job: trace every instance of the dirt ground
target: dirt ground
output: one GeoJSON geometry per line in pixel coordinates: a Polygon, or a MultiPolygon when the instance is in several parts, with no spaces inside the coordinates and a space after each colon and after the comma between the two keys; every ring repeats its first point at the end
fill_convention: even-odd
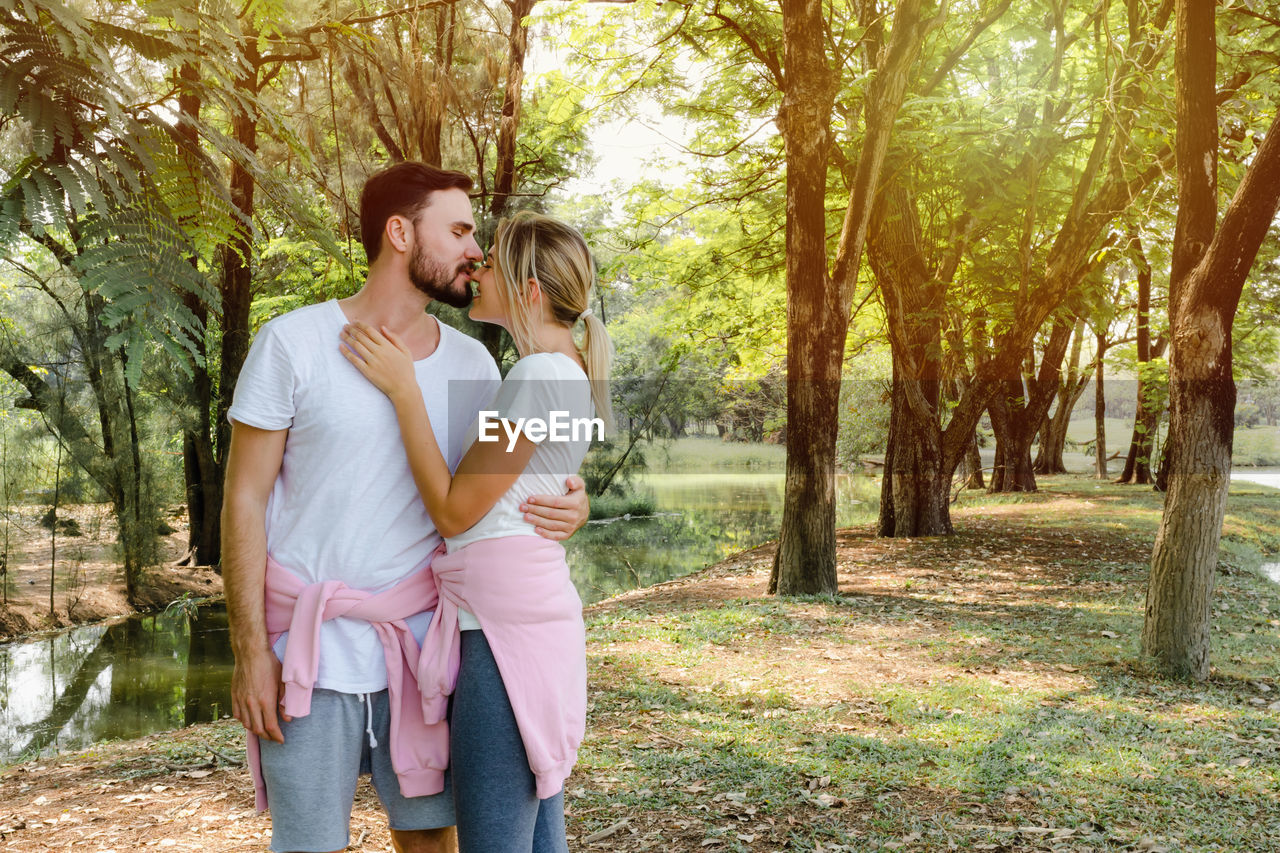
{"type": "MultiPolygon", "coordinates": [[[[46,506],[15,507],[9,522],[9,550],[6,603],[0,604],[0,641],[35,632],[127,615],[135,611],[126,599],[123,571],[115,554],[116,529],[110,505],[103,504],[65,505],[58,510],[60,526],[55,539],[39,522],[48,510],[46,506]],[[53,577],[53,614],[50,613],[50,583],[53,577]]],[[[187,527],[184,507],[176,507],[162,516],[171,532],[159,537],[159,564],[148,571],[140,608],[157,610],[187,593],[198,598],[221,595],[221,578],[209,567],[174,566],[187,552],[187,527]]]]}

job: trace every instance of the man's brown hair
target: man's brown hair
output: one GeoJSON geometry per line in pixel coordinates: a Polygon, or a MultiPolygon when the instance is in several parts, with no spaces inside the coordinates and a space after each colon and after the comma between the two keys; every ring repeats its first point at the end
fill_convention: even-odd
{"type": "Polygon", "coordinates": [[[472,190],[473,182],[469,176],[457,171],[445,170],[420,162],[401,162],[384,169],[369,177],[362,190],[360,200],[360,218],[361,240],[366,252],[368,263],[372,264],[380,253],[382,233],[389,218],[396,215],[405,216],[416,223],[418,215],[430,202],[430,193],[449,189],[472,190]]]}

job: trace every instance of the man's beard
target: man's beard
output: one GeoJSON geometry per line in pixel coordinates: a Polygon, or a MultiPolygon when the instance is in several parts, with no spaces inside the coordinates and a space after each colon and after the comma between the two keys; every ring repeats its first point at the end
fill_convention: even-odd
{"type": "Polygon", "coordinates": [[[457,308],[466,308],[472,303],[472,291],[469,281],[464,281],[460,288],[454,285],[458,276],[469,271],[470,263],[463,264],[452,270],[445,265],[427,258],[421,243],[417,243],[411,256],[408,270],[411,283],[420,291],[434,300],[440,301],[457,308]]]}

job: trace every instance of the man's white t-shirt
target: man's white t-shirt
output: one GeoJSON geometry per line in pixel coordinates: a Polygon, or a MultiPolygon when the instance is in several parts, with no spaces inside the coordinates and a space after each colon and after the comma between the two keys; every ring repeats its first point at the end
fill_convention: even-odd
{"type": "MultiPolygon", "coordinates": [[[[523,420],[537,419],[551,427],[553,412],[560,420],[556,434],[540,441],[528,463],[513,484],[475,525],[457,536],[446,538],[446,548],[451,553],[477,540],[517,535],[536,535],[534,526],[525,520],[518,507],[531,494],[562,494],[566,477],[577,473],[594,437],[602,437],[587,424],[594,416],[590,381],[575,359],[561,353],[535,353],[520,359],[508,373],[492,402],[484,410],[497,412],[496,419],[508,422],[512,429],[523,420]],[[558,436],[570,440],[554,440],[558,436]]],[[[481,627],[472,614],[459,610],[459,625],[464,631],[481,627]]],[[[509,439],[506,428],[499,426],[489,431],[506,447],[509,439]]],[[[478,418],[467,431],[466,448],[478,439],[478,418]]]]}
{"type": "MultiPolygon", "coordinates": [[[[266,516],[267,549],[272,558],[308,583],[339,580],[351,587],[376,592],[383,591],[424,566],[441,539],[424,508],[410,471],[392,403],[339,352],[339,334],[347,319],[336,300],[299,309],[267,322],[257,334],[237,383],[228,419],[266,430],[289,429],[282,466],[268,501],[266,516]]],[[[416,374],[437,441],[453,470],[461,459],[467,432],[499,386],[499,373],[483,344],[439,322],[440,342],[433,354],[415,362],[416,374]]],[[[348,693],[374,692],[387,687],[384,652],[373,627],[360,620],[339,618],[322,623],[317,687],[348,693]]],[[[426,612],[408,620],[420,641],[431,616],[426,612]]],[[[274,647],[282,658],[287,634],[274,647]]]]}

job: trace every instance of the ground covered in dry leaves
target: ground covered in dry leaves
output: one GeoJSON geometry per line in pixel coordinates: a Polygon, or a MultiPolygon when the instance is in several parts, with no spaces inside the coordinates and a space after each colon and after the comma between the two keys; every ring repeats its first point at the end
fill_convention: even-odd
{"type": "MultiPolygon", "coordinates": [[[[691,577],[621,596],[588,608],[591,701],[588,735],[567,792],[571,850],[803,850],[1186,851],[1271,851],[1280,849],[1280,587],[1257,574],[1258,564],[1280,550],[1280,496],[1261,489],[1232,495],[1215,609],[1215,674],[1207,685],[1169,683],[1149,671],[1137,651],[1147,561],[1159,510],[1158,496],[1063,477],[1022,498],[971,497],[954,509],[959,535],[943,540],[880,540],[868,528],[840,532],[840,596],[782,600],[766,595],[772,547],[746,552],[691,577]]],[[[270,823],[255,813],[238,728],[225,722],[10,767],[0,772],[0,850],[265,849],[270,823]]],[[[388,850],[390,842],[370,787],[362,783],[353,817],[351,850],[388,850]]]]}

